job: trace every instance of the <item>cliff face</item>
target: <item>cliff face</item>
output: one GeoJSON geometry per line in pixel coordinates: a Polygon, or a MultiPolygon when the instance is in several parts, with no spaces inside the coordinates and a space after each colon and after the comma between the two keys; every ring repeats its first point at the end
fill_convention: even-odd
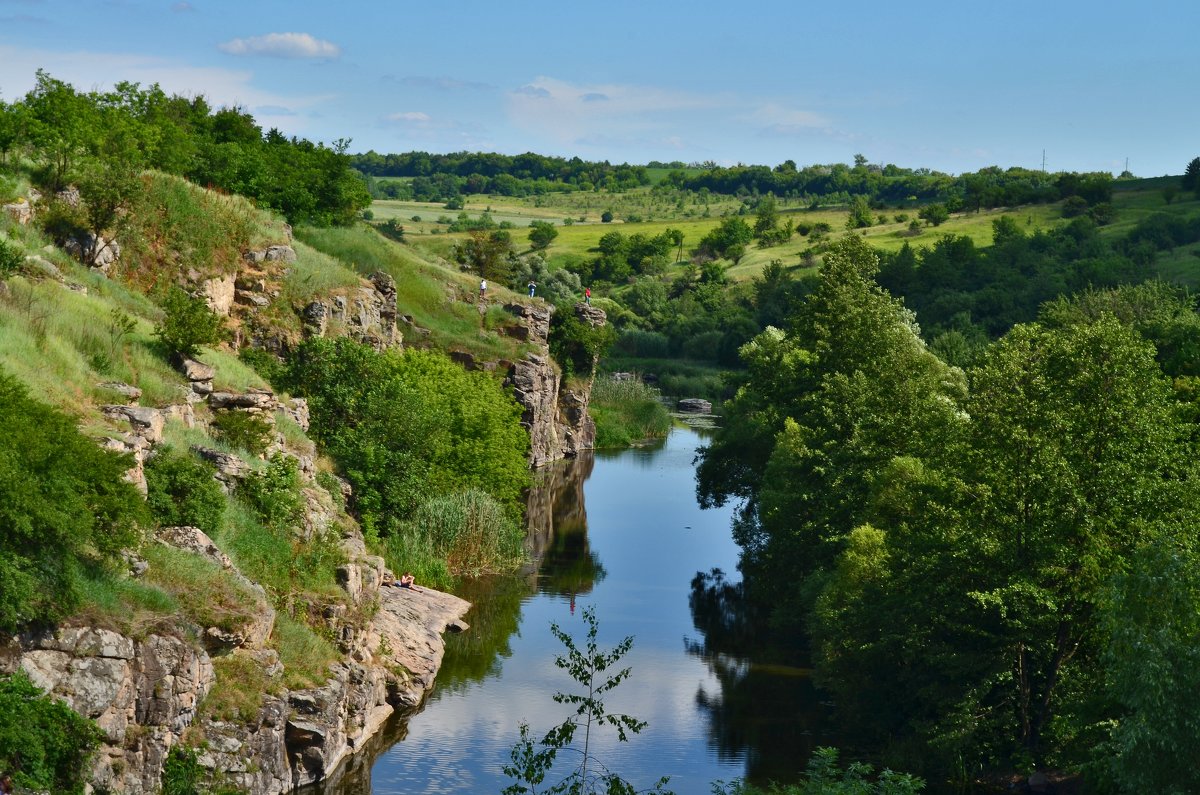
{"type": "MultiPolygon", "coordinates": [[[[506,383],[512,387],[515,399],[524,407],[522,423],[529,430],[531,439],[530,464],[536,468],[561,458],[574,457],[582,450],[593,449],[595,438],[595,425],[587,411],[591,388],[591,379],[582,389],[568,389],[562,384],[561,375],[550,357],[548,343],[552,306],[510,304],[506,308],[520,320],[527,333],[527,341],[538,343],[539,349],[509,367],[506,383]]],[[[606,324],[606,314],[601,310],[582,303],[574,305],[576,314],[595,328],[606,324]]]]}

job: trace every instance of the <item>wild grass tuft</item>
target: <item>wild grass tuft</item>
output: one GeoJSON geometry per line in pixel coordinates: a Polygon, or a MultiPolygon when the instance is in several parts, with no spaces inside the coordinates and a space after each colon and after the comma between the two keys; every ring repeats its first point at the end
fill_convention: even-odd
{"type": "Polygon", "coordinates": [[[617,380],[609,376],[600,376],[594,383],[590,406],[597,428],[596,446],[601,448],[627,446],[639,440],[665,436],[670,429],[671,421],[669,413],[662,403],[658,390],[636,379],[617,380]]]}
{"type": "Polygon", "coordinates": [[[338,652],[329,641],[319,635],[305,623],[281,614],[277,616],[272,641],[273,646],[278,652],[284,667],[284,684],[291,689],[299,689],[320,686],[329,678],[329,665],[339,660],[338,652]]]}
{"type": "Polygon", "coordinates": [[[170,595],[183,613],[191,620],[202,627],[216,627],[228,631],[236,630],[250,623],[261,609],[260,597],[252,590],[213,562],[198,555],[158,544],[152,544],[145,550],[145,557],[150,566],[145,576],[146,583],[157,586],[170,595]]]}

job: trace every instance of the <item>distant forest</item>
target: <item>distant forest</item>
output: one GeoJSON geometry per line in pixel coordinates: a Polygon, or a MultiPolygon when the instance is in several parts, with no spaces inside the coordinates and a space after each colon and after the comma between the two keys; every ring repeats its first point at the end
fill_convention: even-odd
{"type": "Polygon", "coordinates": [[[645,166],[552,157],[529,153],[513,156],[491,153],[432,154],[423,151],[382,155],[373,151],[351,156],[351,165],[367,177],[374,197],[443,202],[459,196],[481,194],[524,196],[566,191],[625,191],[652,184],[650,169],[668,172],[655,187],[744,197],[769,194],[816,205],[849,203],[852,197],[864,196],[877,205],[935,201],[946,202],[952,211],[1052,202],[1077,196],[1091,205],[1106,203],[1111,197],[1113,177],[1106,173],[1052,173],[1015,167],[1006,169],[994,166],[955,176],[928,169],[869,164],[862,155],[856,156],[854,166],[840,163],[799,167],[792,159],[774,167],[762,165],[719,166],[711,162],[693,164],[652,162],[645,166]],[[402,181],[376,181],[377,177],[409,178],[402,181]]]}

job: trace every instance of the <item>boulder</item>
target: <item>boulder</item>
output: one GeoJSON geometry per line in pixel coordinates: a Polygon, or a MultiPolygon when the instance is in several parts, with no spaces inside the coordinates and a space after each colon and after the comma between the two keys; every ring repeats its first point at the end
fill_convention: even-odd
{"type": "Polygon", "coordinates": [[[201,283],[200,292],[210,310],[220,316],[227,317],[233,307],[235,298],[235,273],[225,275],[212,278],[201,283]]]}
{"type": "Polygon", "coordinates": [[[712,403],[706,400],[695,398],[686,398],[678,401],[677,406],[678,411],[689,413],[712,414],[712,403]]]}

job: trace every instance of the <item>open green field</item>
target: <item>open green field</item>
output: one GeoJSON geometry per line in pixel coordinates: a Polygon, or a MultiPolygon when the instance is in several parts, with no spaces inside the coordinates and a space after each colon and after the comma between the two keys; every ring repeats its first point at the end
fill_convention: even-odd
{"type": "MultiPolygon", "coordinates": [[[[573,259],[591,259],[602,235],[615,230],[625,235],[640,234],[652,237],[672,228],[683,232],[685,249],[691,249],[727,215],[743,209],[742,200],[728,196],[700,197],[694,194],[657,193],[647,188],[618,194],[596,193],[566,193],[529,197],[475,196],[465,203],[465,212],[474,219],[488,210],[495,221],[512,223],[513,241],[519,251],[529,251],[525,230],[533,219],[559,224],[559,235],[545,252],[552,266],[573,259]],[[600,213],[610,209],[615,215],[613,223],[600,223],[600,213]]],[[[946,235],[966,235],[980,247],[992,244],[992,222],[1005,214],[1014,218],[1027,234],[1064,224],[1059,203],[958,213],[937,228],[922,224],[914,235],[908,223],[916,218],[917,208],[890,209],[875,212],[888,221],[859,231],[873,247],[894,252],[906,244],[927,248],[946,235]]],[[[1114,222],[1101,230],[1106,237],[1125,236],[1138,222],[1156,212],[1200,213],[1200,198],[1180,192],[1168,206],[1162,188],[1179,180],[1173,176],[1115,182],[1113,204],[1118,213],[1114,222]]],[[[446,224],[437,224],[437,218],[456,218],[459,211],[446,210],[442,204],[377,200],[372,206],[376,219],[399,218],[417,248],[445,260],[452,260],[452,249],[461,234],[446,234],[446,224]],[[411,222],[412,216],[421,216],[421,222],[411,222]]],[[[764,249],[752,244],[742,259],[727,271],[730,278],[739,282],[755,278],[775,258],[794,268],[803,268],[803,254],[814,245],[809,238],[797,236],[784,245],[764,249]]],[[[835,237],[846,233],[847,208],[809,209],[796,201],[778,200],[781,217],[805,224],[828,223],[835,237]]],[[[1200,258],[1191,249],[1162,253],[1157,265],[1163,278],[1200,286],[1200,258]]],[[[753,214],[746,213],[743,219],[753,225],[753,214]]]]}

